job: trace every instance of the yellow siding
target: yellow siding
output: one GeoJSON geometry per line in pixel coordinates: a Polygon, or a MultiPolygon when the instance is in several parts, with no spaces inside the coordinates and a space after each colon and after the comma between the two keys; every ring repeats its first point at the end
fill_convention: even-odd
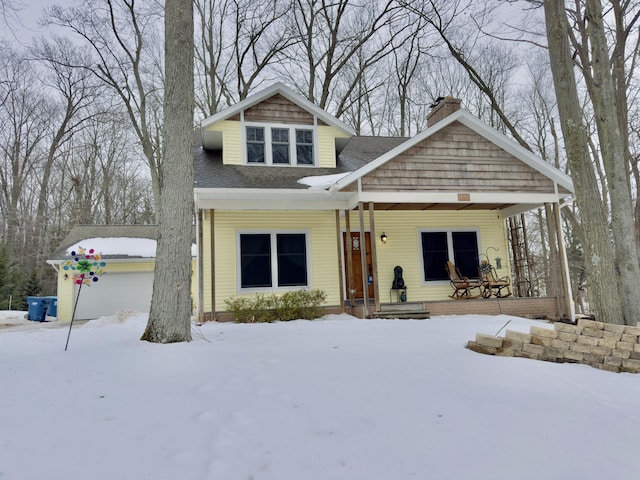
{"type": "Polygon", "coordinates": [[[72,277],[69,275],[67,280],[64,279],[64,273],[62,270],[60,265],[56,266],[59,272],[57,282],[57,307],[58,321],[71,321],[73,305],[73,286],[72,277]]]}
{"type": "MultiPolygon", "coordinates": [[[[498,213],[487,211],[460,212],[452,211],[419,212],[415,211],[376,211],[375,216],[376,238],[380,297],[383,303],[389,301],[389,289],[393,280],[393,268],[397,265],[402,265],[410,301],[448,300],[451,288],[448,282],[427,285],[422,282],[421,248],[419,234],[420,230],[435,229],[451,230],[462,229],[477,229],[479,233],[479,248],[481,253],[488,252],[492,265],[496,256],[501,257],[503,268],[497,272],[501,275],[508,275],[510,270],[508,248],[504,220],[498,213]],[[379,237],[383,230],[389,238],[387,244],[382,244],[379,237]]],[[[237,231],[266,231],[295,230],[308,232],[310,244],[310,287],[324,290],[329,294],[325,305],[338,305],[340,296],[334,212],[275,212],[253,211],[234,212],[216,211],[214,216],[216,257],[215,270],[215,311],[226,311],[225,299],[242,295],[237,288],[237,231]]],[[[203,228],[203,307],[205,312],[211,312],[211,297],[212,279],[210,265],[210,212],[206,212],[203,228]]],[[[351,216],[351,231],[359,230],[358,211],[352,211],[351,216]]],[[[368,211],[365,211],[365,229],[369,230],[368,211]]],[[[341,226],[344,232],[344,218],[341,226]]]]}
{"type": "MultiPolygon", "coordinates": [[[[327,294],[326,305],[339,305],[339,279],[334,212],[275,212],[253,211],[234,212],[216,211],[214,215],[216,256],[215,257],[215,310],[220,311],[226,310],[225,300],[235,296],[243,295],[237,290],[237,258],[236,253],[237,232],[249,230],[264,231],[281,231],[292,230],[308,232],[310,249],[309,255],[310,263],[310,288],[324,290],[327,294]]],[[[203,285],[204,297],[203,307],[205,312],[211,311],[211,287],[209,235],[210,217],[207,212],[204,223],[204,266],[203,285]]]]}
{"type": "Polygon", "coordinates": [[[223,137],[223,163],[226,164],[242,165],[242,146],[241,123],[237,121],[224,120],[217,123],[207,130],[221,132],[223,137]]]}
{"type": "MultiPolygon", "coordinates": [[[[241,122],[227,120],[216,123],[208,129],[214,131],[221,132],[223,137],[223,164],[241,165],[243,161],[242,152],[242,141],[241,122]]],[[[335,168],[336,164],[335,138],[345,138],[348,136],[332,126],[317,126],[318,156],[318,166],[326,168],[335,168]]]]}
{"type": "MultiPolygon", "coordinates": [[[[421,248],[419,234],[420,230],[435,229],[451,230],[460,229],[479,229],[479,250],[483,253],[490,247],[499,248],[498,253],[493,250],[488,251],[491,261],[495,266],[494,257],[501,256],[503,268],[497,272],[502,275],[508,274],[510,270],[504,220],[497,213],[488,211],[461,212],[453,211],[432,211],[428,212],[408,211],[376,211],[374,217],[376,233],[376,243],[378,264],[379,290],[382,302],[389,301],[389,290],[393,281],[393,270],[396,265],[402,266],[404,279],[408,289],[408,301],[426,301],[447,299],[452,290],[449,283],[425,285],[422,281],[422,268],[420,252],[421,248]],[[387,243],[383,244],[379,239],[383,231],[388,237],[387,243]]],[[[351,215],[351,231],[359,231],[359,218],[356,210],[351,215]]],[[[365,229],[369,230],[368,211],[365,211],[365,229]]],[[[344,219],[341,225],[344,231],[344,219]]]]}
{"type": "Polygon", "coordinates": [[[335,138],[345,138],[349,136],[332,127],[328,126],[317,126],[318,146],[318,155],[319,159],[318,166],[325,168],[336,168],[336,159],[335,138]]]}

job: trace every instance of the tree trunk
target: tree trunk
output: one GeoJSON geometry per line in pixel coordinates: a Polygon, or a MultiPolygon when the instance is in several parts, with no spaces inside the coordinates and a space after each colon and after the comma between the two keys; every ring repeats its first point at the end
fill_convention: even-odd
{"type": "Polygon", "coordinates": [[[640,270],[635,239],[634,216],[628,168],[628,157],[625,151],[626,142],[623,137],[612,75],[610,68],[609,56],[602,15],[602,6],[599,0],[588,0],[586,9],[588,30],[592,52],[593,85],[590,91],[590,97],[594,108],[600,146],[610,196],[612,229],[615,245],[616,258],[620,279],[620,299],[626,324],[635,325],[640,317],[640,298],[635,290],[640,283],[640,270]]]}
{"type": "Polygon", "coordinates": [[[582,112],[577,91],[570,48],[568,38],[568,24],[563,2],[555,0],[545,0],[544,5],[550,60],[566,151],[575,187],[577,203],[581,213],[584,232],[583,244],[585,260],[593,302],[593,311],[597,320],[607,323],[623,324],[624,322],[614,265],[614,258],[611,246],[606,212],[603,208],[594,171],[590,160],[585,128],[582,121],[582,112]]]}
{"type": "Polygon", "coordinates": [[[190,325],[192,309],[191,290],[192,261],[191,250],[192,237],[193,139],[194,86],[193,79],[193,55],[194,43],[193,6],[191,0],[165,0],[165,83],[164,106],[164,152],[162,166],[163,185],[159,220],[159,232],[151,309],[147,326],[141,339],[157,343],[191,341],[190,325]]]}

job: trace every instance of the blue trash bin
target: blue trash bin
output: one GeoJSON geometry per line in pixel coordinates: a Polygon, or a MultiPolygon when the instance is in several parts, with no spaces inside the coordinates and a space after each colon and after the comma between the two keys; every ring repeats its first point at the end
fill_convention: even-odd
{"type": "Polygon", "coordinates": [[[27,297],[28,308],[28,312],[29,320],[42,322],[46,321],[45,320],[48,302],[47,298],[41,297],[31,297],[27,297]]]}
{"type": "Polygon", "coordinates": [[[46,298],[48,302],[46,313],[46,316],[57,317],[57,297],[55,296],[47,296],[46,298]]]}

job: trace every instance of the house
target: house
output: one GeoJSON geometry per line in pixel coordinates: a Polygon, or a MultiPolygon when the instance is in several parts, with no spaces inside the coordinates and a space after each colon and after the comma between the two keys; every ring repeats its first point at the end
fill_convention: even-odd
{"type": "MultiPolygon", "coordinates": [[[[556,299],[513,299],[465,301],[450,301],[451,288],[445,266],[449,259],[467,276],[476,276],[480,260],[486,260],[508,276],[511,267],[505,220],[510,217],[545,205],[553,214],[557,236],[562,239],[559,224],[561,203],[573,195],[572,179],[461,108],[459,99],[444,98],[431,111],[426,130],[411,138],[357,136],[353,129],[281,84],[276,84],[201,122],[201,144],[195,147],[195,197],[198,248],[196,310],[202,319],[224,318],[225,301],[233,297],[302,289],[323,289],[327,294],[326,309],[371,316],[387,303],[416,302],[435,313],[490,312],[536,313],[569,314],[572,310],[569,281],[556,299]],[[401,266],[405,287],[400,294],[394,287],[394,268],[401,266]]],[[[569,279],[562,240],[556,246],[562,260],[562,279],[569,279]]]]}
{"type": "MultiPolygon", "coordinates": [[[[156,225],[77,225],[68,234],[48,262],[57,270],[58,321],[70,321],[75,307],[75,320],[93,319],[126,310],[148,312],[151,304],[157,235],[159,230],[156,225]],[[101,260],[105,262],[104,272],[95,284],[83,288],[79,296],[79,286],[74,282],[73,271],[64,269],[64,262],[71,258],[71,253],[81,247],[94,250],[101,255],[101,260]]],[[[194,283],[193,292],[198,287],[194,283]]]]}

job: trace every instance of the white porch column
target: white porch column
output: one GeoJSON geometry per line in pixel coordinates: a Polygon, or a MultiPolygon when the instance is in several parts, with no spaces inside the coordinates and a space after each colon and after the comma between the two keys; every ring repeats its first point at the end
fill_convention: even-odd
{"type": "Polygon", "coordinates": [[[553,203],[553,210],[555,221],[558,240],[558,247],[562,272],[564,281],[564,290],[569,317],[571,321],[575,321],[575,305],[573,300],[569,268],[564,239],[561,220],[560,208],[558,203],[553,203]]]}

